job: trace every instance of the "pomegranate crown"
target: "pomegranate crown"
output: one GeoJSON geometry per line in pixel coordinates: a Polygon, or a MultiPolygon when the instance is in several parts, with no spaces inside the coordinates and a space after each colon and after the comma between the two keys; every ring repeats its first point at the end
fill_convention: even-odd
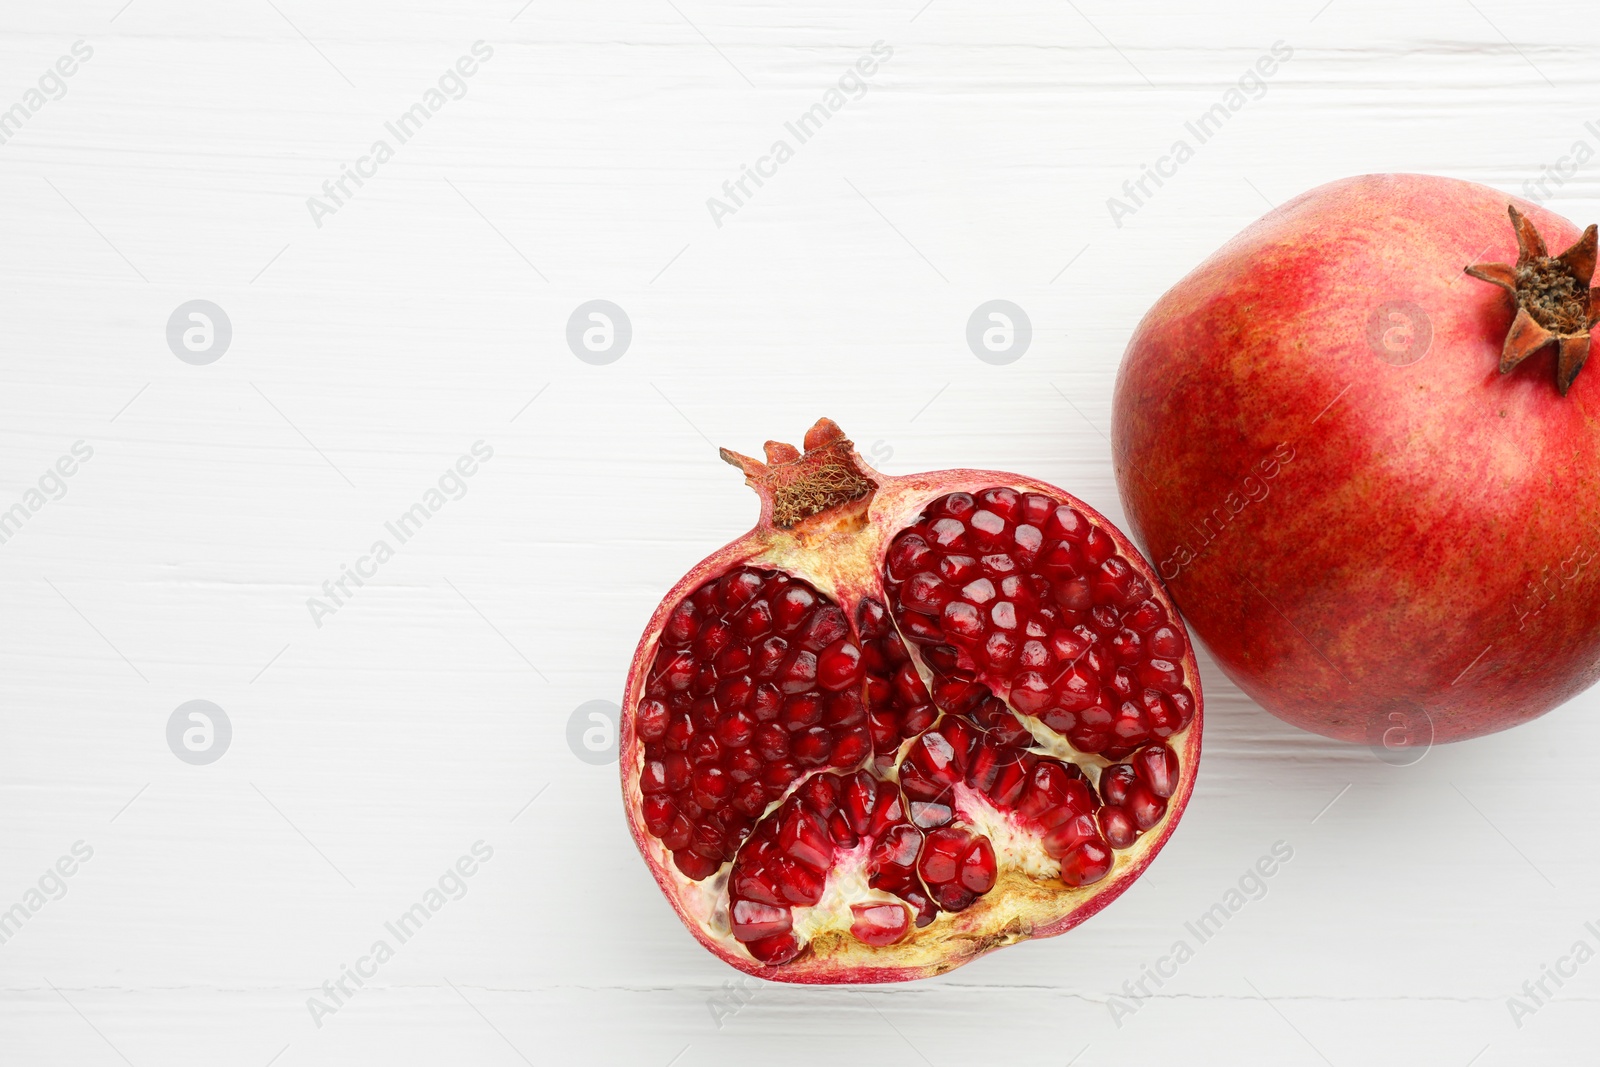
{"type": "Polygon", "coordinates": [[[1564,397],[1589,356],[1592,330],[1600,319],[1600,289],[1591,289],[1597,254],[1597,225],[1590,225],[1577,242],[1560,255],[1552,257],[1535,225],[1513,205],[1507,206],[1517,238],[1519,254],[1516,264],[1486,263],[1465,267],[1467,274],[1505,289],[1515,299],[1517,312],[1504,344],[1498,370],[1504,374],[1550,344],[1558,345],[1557,386],[1564,397]]]}
{"type": "Polygon", "coordinates": [[[766,463],[724,448],[718,452],[724,461],[743,470],[747,482],[762,497],[764,509],[769,509],[772,524],[782,529],[791,529],[810,518],[844,505],[869,500],[879,485],[839,426],[829,418],[821,418],[805,433],[803,453],[793,445],[769,440],[764,444],[766,463]]]}

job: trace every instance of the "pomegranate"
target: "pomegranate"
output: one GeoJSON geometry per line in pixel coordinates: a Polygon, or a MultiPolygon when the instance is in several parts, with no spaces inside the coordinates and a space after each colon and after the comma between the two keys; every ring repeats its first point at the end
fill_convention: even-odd
{"type": "Polygon", "coordinates": [[[1012,474],[964,469],[890,478],[867,467],[836,425],[824,418],[806,434],[804,449],[768,441],[765,463],[724,450],[762,499],[757,527],[697,565],[660,603],[637,649],[622,706],[620,757],[623,794],[633,836],[657,882],[692,934],[723,960],[750,974],[792,982],[886,982],[943,973],[997,947],[1063,932],[1103,908],[1134,881],[1170,836],[1190,795],[1200,748],[1201,689],[1188,634],[1144,558],[1104,517],[1060,489],[1012,474]]]}
{"type": "Polygon", "coordinates": [[[1261,705],[1293,724],[1339,739],[1397,748],[1480,736],[1537,717],[1594,683],[1600,674],[1600,569],[1595,559],[1600,508],[1600,379],[1581,373],[1600,306],[1591,284],[1598,237],[1543,209],[1474,183],[1414,174],[1351,178],[1313,190],[1265,216],[1175,285],[1148,313],[1129,344],[1116,384],[1113,436],[1117,481],[1131,523],[1185,616],[1228,676],[1261,705]]]}

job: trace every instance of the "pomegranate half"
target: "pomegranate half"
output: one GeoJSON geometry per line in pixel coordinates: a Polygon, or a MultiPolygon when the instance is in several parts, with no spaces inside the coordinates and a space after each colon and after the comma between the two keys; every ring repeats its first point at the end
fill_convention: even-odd
{"type": "Polygon", "coordinates": [[[943,973],[999,946],[1063,932],[1095,913],[1131,885],[1171,834],[1192,791],[1201,735],[1201,689],[1188,634],[1145,559],[1105,518],[1058,488],[1008,473],[959,469],[894,478],[869,469],[836,425],[824,418],[806,434],[804,450],[768,441],[765,463],[723,450],[762,499],[758,526],[698,565],[664,598],[640,641],[627,682],[619,739],[622,788],[632,835],[663,892],[696,939],[732,966],[764,978],[807,983],[896,981],[943,973]]]}
{"type": "Polygon", "coordinates": [[[1255,701],[1290,722],[1328,736],[1390,749],[1481,736],[1543,714],[1600,679],[1600,371],[1582,372],[1600,303],[1591,287],[1597,236],[1546,210],[1473,183],[1420,175],[1374,175],[1340,181],[1308,192],[1256,222],[1174,286],[1148,313],[1128,346],[1115,389],[1113,438],[1118,485],[1132,524],[1185,616],[1226,673],[1255,701]]]}

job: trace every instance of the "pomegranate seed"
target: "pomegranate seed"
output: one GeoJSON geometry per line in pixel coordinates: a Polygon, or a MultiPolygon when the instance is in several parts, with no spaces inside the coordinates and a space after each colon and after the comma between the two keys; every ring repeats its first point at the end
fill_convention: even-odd
{"type": "Polygon", "coordinates": [[[966,526],[956,518],[947,517],[936,520],[929,529],[934,545],[944,548],[965,548],[967,544],[966,526]]]}
{"type": "Polygon", "coordinates": [[[960,853],[966,842],[966,835],[957,829],[941,828],[930,832],[918,863],[918,870],[924,880],[932,886],[952,881],[955,877],[960,853]]]}
{"type": "Polygon", "coordinates": [[[911,915],[909,909],[903,905],[889,903],[851,904],[853,919],[851,926],[852,935],[862,943],[875,947],[884,947],[895,943],[902,939],[911,927],[911,915]]]}
{"type": "Polygon", "coordinates": [[[1132,818],[1124,807],[1106,806],[1099,812],[1099,824],[1106,840],[1114,849],[1125,849],[1131,846],[1139,835],[1139,831],[1132,818]]]}
{"type": "Polygon", "coordinates": [[[967,524],[973,535],[973,542],[983,551],[1001,548],[1006,530],[1006,522],[1002,517],[986,509],[979,509],[969,518],[967,524]]]}
{"type": "Polygon", "coordinates": [[[792,696],[785,700],[780,720],[787,729],[795,731],[821,723],[826,706],[825,700],[820,693],[811,692],[792,696]]]}
{"type": "Polygon", "coordinates": [[[783,705],[783,696],[778,687],[770,683],[763,683],[755,687],[747,708],[753,719],[759,722],[769,722],[776,718],[783,705]]]}
{"type": "Polygon", "coordinates": [[[754,661],[750,648],[744,644],[732,644],[718,654],[713,662],[714,673],[721,678],[729,678],[747,673],[754,661]]]}
{"type": "Polygon", "coordinates": [[[947,633],[964,638],[975,638],[981,635],[983,628],[982,618],[978,610],[974,605],[961,600],[953,600],[946,604],[942,614],[942,620],[947,633]]]}
{"type": "Polygon", "coordinates": [[[1046,726],[1057,733],[1069,737],[1078,732],[1080,725],[1077,713],[1060,707],[1051,707],[1042,712],[1039,717],[1040,721],[1046,726]]]}
{"type": "Polygon", "coordinates": [[[721,754],[720,746],[714,737],[708,734],[696,736],[691,743],[688,752],[689,759],[697,767],[712,763],[718,760],[721,754]]]}
{"type": "Polygon", "coordinates": [[[797,764],[792,759],[782,758],[769,763],[762,776],[763,784],[768,787],[769,798],[773,798],[792,783],[801,773],[797,764]]]}
{"type": "Polygon", "coordinates": [[[792,926],[792,915],[790,909],[779,907],[750,900],[737,900],[730,910],[730,923],[734,936],[744,941],[751,941],[788,932],[792,926]]]}
{"type": "Polygon", "coordinates": [[[759,781],[752,780],[741,783],[735,790],[732,805],[735,810],[747,816],[758,816],[763,812],[767,803],[764,789],[759,781]]]}
{"type": "Polygon", "coordinates": [[[775,723],[766,723],[757,728],[753,735],[754,750],[759,757],[770,762],[780,760],[789,754],[789,734],[785,729],[775,723]]]}
{"type": "Polygon", "coordinates": [[[721,622],[711,622],[701,628],[691,647],[694,654],[701,662],[714,659],[734,638],[732,627],[721,622]]]}
{"type": "Polygon", "coordinates": [[[1176,660],[1181,658],[1186,648],[1183,638],[1170,626],[1163,625],[1154,630],[1149,637],[1149,647],[1152,655],[1166,660],[1176,660]]]}
{"type": "Polygon", "coordinates": [[[913,666],[908,661],[896,670],[893,681],[895,697],[905,705],[924,703],[929,699],[928,691],[913,666]]]}
{"type": "MultiPolygon", "coordinates": [[[[1002,630],[990,634],[984,645],[984,655],[991,670],[1004,673],[1017,658],[1019,647],[1014,637],[1002,630]]],[[[1002,607],[1010,608],[1009,604],[1002,603],[996,606],[996,613],[1002,607]]]]}
{"type": "Polygon", "coordinates": [[[979,574],[979,562],[971,556],[957,554],[944,556],[938,560],[938,571],[941,579],[952,586],[963,585],[979,574]]]}
{"type": "Polygon", "coordinates": [[[1047,854],[1054,858],[1062,859],[1084,844],[1095,842],[1098,838],[1095,819],[1087,813],[1069,818],[1046,832],[1041,842],[1047,854]]]}
{"type": "Polygon", "coordinates": [[[640,791],[647,796],[668,792],[664,762],[660,760],[647,760],[640,778],[640,791]]]}
{"type": "Polygon", "coordinates": [[[979,835],[963,857],[958,874],[961,884],[972,893],[979,895],[986,893],[994,886],[997,878],[997,868],[995,855],[992,846],[986,838],[979,835]]]}
{"type": "Polygon", "coordinates": [[[1166,800],[1155,795],[1144,783],[1138,783],[1130,789],[1127,802],[1128,809],[1136,824],[1140,830],[1148,830],[1158,823],[1166,811],[1166,800]]]}
{"type": "Polygon", "coordinates": [[[900,622],[901,629],[912,639],[925,642],[941,640],[942,636],[935,622],[927,616],[915,613],[909,613],[900,622]]]}
{"type": "Polygon", "coordinates": [[[772,628],[773,623],[772,610],[768,601],[762,599],[753,602],[735,617],[735,631],[744,641],[748,642],[768,633],[772,628]]]}
{"type": "Polygon", "coordinates": [[[871,869],[881,871],[886,868],[897,868],[909,870],[914,863],[922,842],[921,836],[911,825],[901,824],[890,829],[888,833],[880,838],[872,853],[870,860],[871,869]]]}
{"type": "Polygon", "coordinates": [[[1186,688],[1180,687],[1177,691],[1169,691],[1168,694],[1174,707],[1180,715],[1180,729],[1186,728],[1192,722],[1195,711],[1195,706],[1193,697],[1186,688]]]}
{"type": "Polygon", "coordinates": [[[791,932],[747,943],[745,947],[757,961],[770,965],[776,965],[788,962],[799,955],[801,947],[791,932]]]}
{"type": "Polygon", "coordinates": [[[1112,726],[1113,736],[1127,743],[1133,743],[1149,736],[1149,723],[1143,707],[1131,701],[1124,701],[1120,706],[1112,726]]]}
{"type": "Polygon", "coordinates": [[[1131,606],[1143,601],[1148,595],[1149,591],[1145,584],[1125,561],[1114,556],[1102,562],[1095,580],[1095,592],[1098,599],[1110,600],[1116,604],[1131,606]]]}
{"type": "Polygon", "coordinates": [[[904,581],[924,566],[924,562],[932,557],[932,553],[924,538],[914,533],[899,536],[892,546],[888,555],[888,570],[898,581],[904,581]]]}
{"type": "Polygon", "coordinates": [[[680,813],[671,822],[668,828],[660,835],[663,846],[668,849],[673,851],[685,849],[693,838],[693,827],[687,817],[680,813]]]}
{"type": "Polygon", "coordinates": [[[1027,493],[1022,495],[1021,502],[1017,516],[1017,521],[1041,527],[1047,521],[1058,505],[1054,500],[1037,493],[1027,493]]]}
{"type": "Polygon", "coordinates": [[[670,720],[668,709],[662,701],[655,699],[645,699],[639,704],[635,720],[635,728],[640,738],[647,742],[657,741],[664,737],[670,720]]]}
{"type": "Polygon", "coordinates": [[[979,578],[965,586],[961,591],[961,595],[964,600],[974,605],[981,606],[993,600],[996,595],[995,587],[988,578],[979,578]]]}
{"type": "Polygon", "coordinates": [[[951,592],[937,575],[924,570],[913,576],[904,588],[905,605],[914,610],[929,614],[937,614],[951,598],[951,592]]]}
{"type": "Polygon", "coordinates": [[[772,635],[762,640],[756,647],[754,657],[753,674],[755,678],[767,679],[773,677],[783,665],[788,651],[788,642],[780,636],[772,635]]]}
{"type": "Polygon", "coordinates": [[[817,681],[825,690],[838,691],[857,684],[862,677],[861,656],[860,650],[851,642],[841,639],[828,646],[818,657],[814,674],[817,681]]]}
{"type": "Polygon", "coordinates": [[[1101,793],[1107,804],[1121,806],[1127,802],[1129,792],[1135,783],[1135,773],[1132,767],[1125,764],[1118,764],[1106,768],[1102,773],[1099,784],[1101,793]]]}
{"type": "Polygon", "coordinates": [[[807,692],[815,687],[817,680],[817,658],[815,654],[803,649],[795,649],[786,659],[777,676],[777,683],[782,691],[788,694],[807,692]]]}
{"type": "Polygon", "coordinates": [[[692,770],[689,759],[681,753],[668,753],[662,761],[665,786],[668,792],[679,793],[688,786],[692,770]]]}
{"type": "Polygon", "coordinates": [[[913,800],[909,806],[909,817],[913,825],[923,829],[929,829],[947,825],[954,820],[954,809],[950,804],[940,801],[927,801],[913,800]]]}
{"type": "Polygon", "coordinates": [[[785,585],[777,595],[773,604],[774,622],[779,632],[787,634],[797,629],[810,613],[817,603],[817,595],[804,584],[799,582],[790,582],[785,585]]]}
{"type": "Polygon", "coordinates": [[[888,613],[881,602],[871,598],[865,598],[859,602],[857,610],[857,627],[862,637],[867,640],[883,636],[889,630],[888,613]]]}
{"type": "Polygon", "coordinates": [[[750,570],[738,570],[727,575],[718,583],[718,597],[721,607],[725,613],[734,611],[751,601],[763,588],[763,581],[759,575],[750,570]]]}
{"type": "Polygon", "coordinates": [[[1170,798],[1176,789],[1179,778],[1179,766],[1176,754],[1165,745],[1151,745],[1138,753],[1133,762],[1136,774],[1149,788],[1156,797],[1170,798]]]}
{"type": "Polygon", "coordinates": [[[681,692],[688,689],[695,677],[698,667],[695,657],[689,651],[685,650],[677,653],[667,661],[661,671],[662,678],[669,690],[681,692]]]}
{"type": "Polygon", "coordinates": [[[908,710],[905,714],[902,721],[902,736],[914,736],[928,729],[933,723],[937,716],[937,709],[930,703],[924,703],[908,710]]]}
{"type": "Polygon", "coordinates": [[[1182,670],[1176,663],[1165,659],[1154,658],[1147,661],[1142,665],[1139,676],[1143,685],[1169,692],[1181,686],[1182,682],[1182,670]]]}
{"type": "Polygon", "coordinates": [[[848,689],[831,695],[827,700],[824,724],[833,727],[853,727],[865,721],[866,711],[861,695],[857,690],[848,689]]]}
{"type": "Polygon", "coordinates": [[[1156,690],[1146,689],[1142,695],[1151,736],[1163,739],[1170,736],[1184,725],[1170,698],[1156,690]]]}
{"type": "Polygon", "coordinates": [[[833,847],[825,829],[818,822],[815,816],[798,807],[791,808],[781,824],[779,834],[779,844],[782,851],[792,859],[817,871],[825,870],[833,855],[833,847]]]}
{"type": "Polygon", "coordinates": [[[1083,540],[1083,550],[1085,559],[1097,567],[1115,554],[1115,546],[1110,536],[1097,527],[1091,526],[1083,540]]]}
{"type": "Polygon", "coordinates": [[[948,495],[936,504],[945,514],[957,520],[963,520],[976,509],[976,501],[972,494],[961,492],[956,492],[948,495]]]}
{"type": "Polygon", "coordinates": [[[1087,580],[1082,578],[1072,578],[1063,580],[1053,586],[1053,594],[1057,603],[1066,610],[1078,612],[1086,611],[1093,606],[1093,598],[1087,580]]]}
{"type": "Polygon", "coordinates": [[[885,757],[897,749],[901,739],[899,723],[891,711],[870,713],[870,730],[874,753],[885,757]]]}
{"type": "Polygon", "coordinates": [[[1089,531],[1090,527],[1083,515],[1070,506],[1062,505],[1054,509],[1046,521],[1044,532],[1050,539],[1064,539],[1075,542],[1082,541],[1089,531]]]}
{"type": "MultiPolygon", "coordinates": [[[[1167,620],[1166,610],[1154,599],[1143,601],[1126,619],[1128,625],[1141,633],[1147,633],[1167,620]]],[[[1181,655],[1181,650],[1177,653],[1181,655]]]]}
{"type": "Polygon", "coordinates": [[[837,800],[837,777],[819,775],[809,779],[797,790],[796,795],[799,802],[810,809],[824,816],[833,813],[837,800]]]}
{"type": "Polygon", "coordinates": [[[690,600],[684,600],[670,613],[662,632],[662,643],[669,647],[682,647],[689,645],[697,631],[697,611],[695,606],[690,600]]]}
{"type": "Polygon", "coordinates": [[[983,571],[989,576],[993,578],[1003,579],[1008,576],[1012,576],[1018,567],[1018,560],[1010,555],[1003,553],[994,553],[982,557],[980,563],[983,571]]]}
{"type": "Polygon", "coordinates": [[[833,750],[834,740],[828,729],[821,726],[813,726],[802,731],[795,736],[792,746],[792,750],[795,760],[802,766],[819,766],[827,762],[833,750]]]}
{"type": "Polygon", "coordinates": [[[680,848],[673,852],[673,861],[678,870],[690,879],[699,880],[708,877],[718,869],[720,864],[715,860],[695,852],[680,848]]]}
{"type": "Polygon", "coordinates": [[[1019,711],[1029,715],[1037,715],[1051,705],[1055,696],[1042,674],[1037,671],[1027,671],[1015,677],[1010,696],[1011,702],[1019,711]]]}
{"type": "Polygon", "coordinates": [[[668,797],[657,795],[643,797],[641,809],[647,827],[652,834],[658,837],[665,833],[670,826],[677,813],[675,804],[668,797]]]}
{"type": "Polygon", "coordinates": [[[980,492],[976,497],[976,502],[1006,520],[1013,520],[1022,502],[1021,495],[1014,490],[1006,487],[995,487],[980,492]]]}
{"type": "Polygon", "coordinates": [[[731,796],[734,782],[720,767],[712,766],[703,768],[695,773],[693,780],[694,799],[704,808],[714,809],[731,796]]]}
{"type": "Polygon", "coordinates": [[[832,751],[832,763],[837,766],[853,766],[858,764],[872,752],[873,748],[870,733],[864,728],[856,728],[835,739],[832,751]]]}
{"type": "Polygon", "coordinates": [[[1061,858],[1061,878],[1066,884],[1076,887],[1082,887],[1100,881],[1111,870],[1112,860],[1110,850],[1101,841],[1087,841],[1078,845],[1061,858]]]}
{"type": "Polygon", "coordinates": [[[718,742],[722,747],[742,749],[750,742],[753,734],[754,726],[750,719],[738,710],[723,718],[716,728],[715,735],[718,742]]]}
{"type": "Polygon", "coordinates": [[[735,784],[747,782],[758,777],[763,767],[762,759],[754,752],[744,749],[740,749],[729,754],[724,762],[724,767],[730,780],[735,784]]]}
{"type": "Polygon", "coordinates": [[[1053,541],[1040,555],[1038,562],[1039,569],[1042,575],[1053,582],[1063,582],[1081,578],[1085,570],[1085,566],[1081,550],[1072,543],[1063,541],[1053,541]]]}
{"type": "Polygon", "coordinates": [[[839,797],[840,810],[853,830],[858,834],[866,833],[871,823],[871,817],[877,803],[877,793],[874,781],[869,775],[861,773],[852,776],[846,780],[839,797]]]}
{"type": "Polygon", "coordinates": [[[1016,526],[1012,533],[1013,549],[1018,561],[1024,565],[1032,564],[1044,544],[1044,535],[1038,527],[1030,524],[1016,526]]]}
{"type": "Polygon", "coordinates": [[[829,604],[815,610],[806,620],[794,636],[794,640],[802,647],[817,653],[849,636],[849,628],[843,611],[835,605],[829,604]]]}

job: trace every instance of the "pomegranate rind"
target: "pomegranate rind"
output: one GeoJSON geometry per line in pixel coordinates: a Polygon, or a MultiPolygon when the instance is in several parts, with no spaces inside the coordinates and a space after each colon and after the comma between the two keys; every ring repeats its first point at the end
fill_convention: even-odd
{"type": "Polygon", "coordinates": [[[763,513],[756,527],[698,563],[664,596],[650,619],[633,658],[625,688],[619,736],[619,768],[630,831],[657,884],[691,934],[712,953],[740,971],[768,980],[807,984],[867,984],[905,981],[946,973],[998,948],[1025,940],[1060,935],[1092,917],[1123,894],[1157,856],[1178,825],[1192,795],[1201,747],[1204,700],[1192,639],[1156,573],[1134,543],[1102,514],[1061,488],[1005,472],[962,469],[893,477],[871,472],[877,487],[865,514],[822,515],[791,530],[772,526],[770,500],[763,495],[763,513]],[[727,928],[727,867],[698,883],[678,872],[667,849],[644,827],[639,782],[645,753],[633,719],[671,609],[704,584],[741,565],[775,569],[800,576],[837,602],[855,604],[865,595],[884,600],[881,569],[894,533],[912,524],[932,500],[953,492],[977,492],[995,485],[1044,494],[1073,507],[1111,538],[1118,554],[1139,572],[1186,640],[1181,669],[1196,703],[1192,722],[1165,742],[1178,755],[1180,778],[1161,821],[1125,850],[1117,850],[1114,868],[1103,880],[1081,889],[1041,883],[1012,868],[1001,868],[995,887],[962,912],[944,914],[892,946],[870,947],[841,932],[828,931],[812,939],[804,953],[786,964],[768,965],[753,958],[727,928]]]}

